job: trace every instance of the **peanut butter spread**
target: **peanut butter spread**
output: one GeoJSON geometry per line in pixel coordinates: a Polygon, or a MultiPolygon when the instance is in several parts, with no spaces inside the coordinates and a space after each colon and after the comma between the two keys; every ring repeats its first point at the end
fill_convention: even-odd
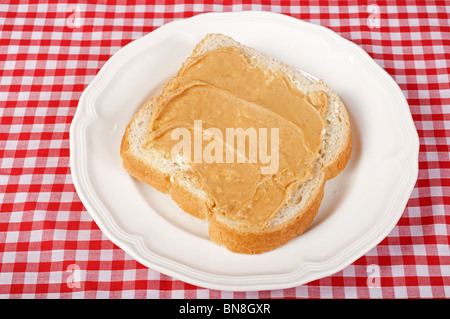
{"type": "Polygon", "coordinates": [[[313,163],[322,145],[322,133],[324,129],[324,115],[328,107],[325,93],[319,92],[309,96],[295,88],[287,77],[278,72],[265,70],[259,67],[236,48],[231,47],[208,52],[190,61],[180,70],[175,85],[166,90],[163,97],[153,111],[150,126],[148,145],[162,151],[168,156],[177,156],[180,152],[193,169],[187,175],[198,181],[212,200],[211,211],[225,214],[236,220],[254,226],[264,227],[288,200],[293,187],[309,178],[313,163]]]}

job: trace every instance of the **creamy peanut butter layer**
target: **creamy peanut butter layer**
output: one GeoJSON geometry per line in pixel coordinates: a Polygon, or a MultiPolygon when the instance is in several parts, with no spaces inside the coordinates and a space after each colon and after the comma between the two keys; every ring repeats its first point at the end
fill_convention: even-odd
{"type": "Polygon", "coordinates": [[[179,72],[176,85],[169,91],[164,92],[164,96],[152,113],[148,145],[167,154],[182,153],[192,168],[191,175],[201,181],[202,188],[213,200],[212,211],[224,214],[249,224],[264,227],[286,202],[292,189],[296,184],[309,178],[313,163],[322,145],[322,134],[325,125],[323,117],[328,107],[326,95],[321,91],[308,96],[293,86],[290,79],[280,73],[262,69],[252,62],[238,49],[230,47],[211,51],[192,60],[179,72]],[[190,138],[189,147],[180,148],[180,140],[190,138]]]}

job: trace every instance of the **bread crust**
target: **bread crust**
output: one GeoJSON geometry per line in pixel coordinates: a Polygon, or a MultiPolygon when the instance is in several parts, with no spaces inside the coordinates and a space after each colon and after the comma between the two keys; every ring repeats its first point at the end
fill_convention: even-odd
{"type": "MultiPolygon", "coordinates": [[[[346,140],[345,145],[346,145],[340,153],[335,156],[335,158],[331,164],[326,167],[326,179],[328,180],[333,178],[340,174],[343,171],[347,164],[351,156],[352,150],[352,141],[351,134],[348,134],[346,140]]],[[[350,124],[348,124],[348,129],[350,132],[350,124]]]]}
{"type": "MultiPolygon", "coordinates": [[[[152,166],[145,162],[131,150],[130,143],[130,135],[131,125],[138,116],[138,112],[126,127],[121,143],[120,150],[120,154],[122,158],[122,164],[129,174],[138,180],[146,183],[162,193],[169,194],[182,210],[195,217],[208,220],[211,216],[212,212],[208,207],[205,201],[200,198],[189,191],[179,183],[171,181],[171,176],[152,166]]],[[[143,107],[151,107],[152,103],[148,103],[143,107]]]]}
{"type": "Polygon", "coordinates": [[[325,181],[323,176],[320,182],[315,189],[315,194],[311,198],[305,208],[293,218],[289,219],[286,223],[281,224],[275,227],[270,227],[263,230],[259,229],[238,228],[234,227],[227,223],[221,221],[218,214],[213,215],[210,221],[209,228],[209,234],[212,241],[216,243],[224,246],[231,251],[236,253],[253,254],[258,254],[272,250],[287,243],[304,232],[312,222],[317,214],[319,208],[323,197],[325,181]]]}
{"type": "MultiPolygon", "coordinates": [[[[198,218],[209,220],[209,234],[212,241],[227,248],[232,252],[248,254],[257,254],[269,251],[287,243],[304,232],[312,222],[317,214],[322,200],[326,181],[337,176],[346,166],[350,158],[352,150],[352,142],[349,118],[345,107],[334,92],[323,83],[319,83],[317,87],[325,90],[328,95],[338,99],[338,110],[341,114],[340,121],[343,121],[343,128],[342,136],[338,150],[326,163],[320,163],[321,167],[315,174],[315,179],[309,181],[311,190],[306,196],[302,196],[298,211],[292,216],[274,226],[267,226],[263,229],[244,227],[232,223],[224,216],[218,213],[214,214],[203,197],[199,196],[184,184],[180,180],[143,160],[140,155],[135,153],[130,145],[132,141],[132,124],[142,117],[145,109],[150,114],[153,105],[160,97],[156,97],[139,109],[127,126],[124,133],[120,149],[120,154],[122,158],[124,168],[135,178],[148,184],[161,192],[170,194],[171,198],[187,213],[198,218]]],[[[222,35],[209,35],[197,45],[192,54],[185,62],[180,70],[195,56],[203,53],[210,48],[205,48],[204,42],[211,41],[210,36],[217,36],[227,43],[239,45],[242,49],[242,45],[229,38],[222,35]]],[[[176,87],[177,77],[175,77],[166,84],[160,96],[166,91],[176,87]]],[[[277,67],[287,67],[275,61],[277,67]]],[[[253,55],[253,49],[249,49],[253,55]]],[[[266,57],[262,59],[270,59],[266,57]]]]}

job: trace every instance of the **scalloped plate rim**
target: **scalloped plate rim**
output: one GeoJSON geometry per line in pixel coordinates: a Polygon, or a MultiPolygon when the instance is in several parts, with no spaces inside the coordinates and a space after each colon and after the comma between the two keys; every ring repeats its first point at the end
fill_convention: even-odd
{"type": "MultiPolygon", "coordinates": [[[[189,27],[190,23],[201,24],[203,20],[213,18],[258,20],[270,18],[275,22],[313,30],[318,33],[331,38],[335,45],[340,46],[345,50],[350,50],[359,58],[371,61],[373,71],[378,72],[378,76],[387,78],[392,91],[397,91],[397,98],[400,99],[401,90],[387,73],[373,61],[367,53],[355,44],[341,37],[332,31],[322,26],[314,25],[285,15],[267,12],[253,12],[244,12],[210,13],[199,14],[191,18],[171,22],[136,40],[121,49],[108,60],[82,95],[70,129],[70,162],[74,185],[81,200],[94,220],[107,237],[137,260],[147,266],[178,279],[200,286],[213,289],[243,291],[287,288],[297,286],[334,273],[344,268],[378,244],[394,227],[401,215],[403,210],[396,209],[395,217],[389,220],[389,227],[370,240],[370,245],[366,244],[354,251],[337,254],[334,259],[321,264],[306,263],[298,267],[296,271],[287,274],[266,276],[262,275],[246,278],[218,275],[202,272],[174,262],[145,249],[138,236],[132,235],[125,232],[102,212],[98,212],[102,201],[95,197],[95,192],[89,186],[82,160],[83,154],[81,137],[80,133],[88,123],[96,118],[95,109],[90,108],[95,93],[100,91],[107,83],[105,77],[113,75],[115,70],[121,62],[121,57],[126,55],[128,49],[133,46],[143,45],[145,40],[160,34],[180,31],[184,27],[189,27]]],[[[416,181],[418,172],[417,164],[418,154],[418,137],[408,108],[407,113],[403,110],[399,110],[405,114],[404,130],[409,130],[410,138],[410,143],[399,160],[405,161],[409,168],[411,173],[406,179],[402,203],[396,205],[404,208],[416,181]]],[[[402,107],[408,106],[403,96],[402,107]]]]}

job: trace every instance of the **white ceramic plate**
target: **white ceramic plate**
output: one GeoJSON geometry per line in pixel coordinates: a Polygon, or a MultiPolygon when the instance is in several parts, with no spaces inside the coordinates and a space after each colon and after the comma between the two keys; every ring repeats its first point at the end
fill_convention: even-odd
{"type": "Polygon", "coordinates": [[[401,216],[416,181],[418,169],[418,136],[405,98],[394,80],[359,47],[326,28],[301,21],[284,15],[265,12],[239,12],[235,13],[209,13],[169,23],[120,49],[104,66],[82,95],[70,131],[71,168],[76,189],[84,205],[107,237],[141,263],[153,269],[189,283],[208,288],[234,291],[277,289],[292,287],[332,274],[344,268],[375,246],[388,235],[401,216]],[[183,213],[169,197],[134,179],[122,168],[119,147],[125,126],[136,111],[147,99],[159,92],[165,82],[173,76],[197,43],[208,33],[220,32],[287,64],[321,78],[341,96],[350,114],[353,136],[353,154],[346,168],[338,177],[326,183],[325,194],[317,217],[305,233],[282,247],[260,255],[244,255],[232,253],[210,241],[207,232],[207,224],[183,213]]]}

